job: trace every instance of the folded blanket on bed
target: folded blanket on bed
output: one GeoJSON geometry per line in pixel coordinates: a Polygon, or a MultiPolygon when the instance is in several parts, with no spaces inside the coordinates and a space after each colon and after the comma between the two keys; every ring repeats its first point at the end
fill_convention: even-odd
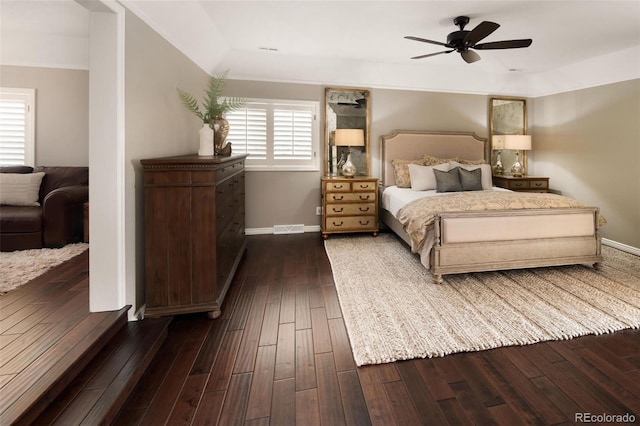
{"type": "MultiPolygon", "coordinates": [[[[411,238],[411,250],[417,254],[421,251],[428,233],[432,227],[437,214],[447,212],[502,210],[526,209],[575,208],[588,207],[582,203],[567,197],[551,193],[535,193],[496,191],[468,191],[443,194],[438,196],[422,198],[411,202],[399,210],[396,216],[411,238]]],[[[599,226],[603,226],[606,222],[603,216],[599,215],[599,226]]]]}

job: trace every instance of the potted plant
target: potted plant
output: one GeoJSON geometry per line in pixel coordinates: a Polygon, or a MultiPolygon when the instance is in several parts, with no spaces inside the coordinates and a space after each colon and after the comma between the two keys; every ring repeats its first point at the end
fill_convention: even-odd
{"type": "Polygon", "coordinates": [[[222,154],[229,155],[231,151],[223,145],[229,132],[229,126],[228,122],[223,115],[228,112],[244,107],[246,100],[236,97],[229,97],[220,101],[228,71],[226,71],[221,75],[217,75],[210,78],[201,109],[200,108],[196,99],[189,93],[177,87],[178,94],[184,106],[203,121],[203,127],[200,131],[201,139],[200,144],[199,155],[218,155],[222,154]],[[213,141],[210,149],[207,141],[213,141]]]}

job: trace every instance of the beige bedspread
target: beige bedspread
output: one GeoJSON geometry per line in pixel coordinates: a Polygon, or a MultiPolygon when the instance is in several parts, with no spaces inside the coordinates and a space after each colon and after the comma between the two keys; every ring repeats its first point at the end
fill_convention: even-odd
{"type": "MultiPolygon", "coordinates": [[[[423,247],[429,233],[432,229],[435,218],[438,213],[451,212],[520,209],[573,208],[587,207],[584,204],[570,198],[550,193],[533,193],[498,191],[490,191],[473,191],[449,193],[444,193],[438,196],[422,198],[411,202],[399,210],[396,216],[411,239],[411,250],[416,253],[423,253],[423,247]]],[[[603,226],[607,222],[600,214],[599,219],[599,226],[603,226]]]]}

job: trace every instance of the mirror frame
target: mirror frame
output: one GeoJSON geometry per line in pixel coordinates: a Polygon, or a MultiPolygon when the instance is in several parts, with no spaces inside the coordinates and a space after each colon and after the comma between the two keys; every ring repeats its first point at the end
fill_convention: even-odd
{"type": "Polygon", "coordinates": [[[331,170],[330,163],[332,162],[330,154],[332,133],[336,130],[329,121],[330,108],[329,104],[330,98],[341,98],[348,102],[354,100],[355,96],[362,95],[366,99],[364,135],[365,143],[363,151],[366,158],[366,170],[363,171],[358,168],[356,177],[363,176],[369,176],[370,172],[370,94],[369,89],[353,88],[326,87],[324,100],[325,106],[324,151],[324,176],[341,176],[339,172],[331,170]]]}
{"type": "MultiPolygon", "coordinates": [[[[492,169],[492,173],[495,174],[494,168],[497,154],[493,148],[493,135],[514,134],[527,134],[527,107],[525,98],[493,96],[489,98],[489,133],[490,151],[491,155],[490,162],[492,169]],[[505,133],[497,122],[499,118],[495,113],[494,108],[498,103],[510,102],[522,102],[522,123],[511,123],[511,128],[517,130],[511,130],[507,133],[505,133]]],[[[504,160],[504,150],[503,150],[501,159],[506,168],[502,175],[510,175],[510,168],[513,161],[506,162],[510,165],[507,167],[504,160]]],[[[522,160],[525,176],[527,171],[527,151],[523,151],[522,160]]]]}

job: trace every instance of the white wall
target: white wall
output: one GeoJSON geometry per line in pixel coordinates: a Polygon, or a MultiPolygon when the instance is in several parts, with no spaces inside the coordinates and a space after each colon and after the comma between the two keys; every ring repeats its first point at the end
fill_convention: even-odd
{"type": "Polygon", "coordinates": [[[36,88],[36,114],[35,145],[36,149],[35,164],[55,166],[87,166],[89,162],[89,74],[87,70],[1,65],[0,70],[0,87],[36,88]]]}
{"type": "Polygon", "coordinates": [[[640,152],[640,79],[617,83],[533,99],[533,115],[530,127],[533,138],[532,157],[535,175],[550,176],[550,188],[590,205],[598,206],[609,223],[601,229],[602,237],[640,249],[640,152]]]}
{"type": "Polygon", "coordinates": [[[183,107],[177,95],[176,86],[188,91],[200,98],[206,87],[209,76],[131,12],[127,10],[126,17],[125,71],[126,88],[125,95],[125,137],[126,143],[124,164],[125,182],[125,244],[127,248],[127,303],[134,305],[136,311],[144,302],[144,197],[143,176],[140,159],[193,153],[197,152],[199,141],[198,131],[202,124],[197,118],[183,107]]]}

